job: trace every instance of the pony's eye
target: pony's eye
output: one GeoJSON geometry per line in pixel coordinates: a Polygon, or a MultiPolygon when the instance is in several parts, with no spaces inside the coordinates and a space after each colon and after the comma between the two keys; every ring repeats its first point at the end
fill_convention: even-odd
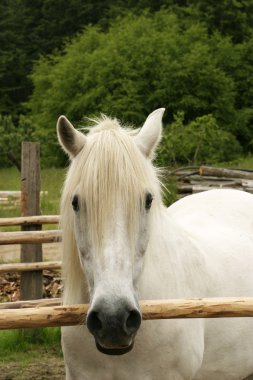
{"type": "Polygon", "coordinates": [[[151,193],[147,193],[146,195],[145,202],[145,209],[148,210],[150,209],[152,204],[153,198],[152,194],[151,193]]]}
{"type": "Polygon", "coordinates": [[[72,202],[72,206],[74,211],[79,211],[79,200],[77,195],[76,194],[73,198],[72,202]]]}

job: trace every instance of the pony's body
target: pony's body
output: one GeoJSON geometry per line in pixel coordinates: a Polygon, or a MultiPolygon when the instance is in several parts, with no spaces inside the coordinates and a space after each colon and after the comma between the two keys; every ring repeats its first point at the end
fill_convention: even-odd
{"type": "MultiPolygon", "coordinates": [[[[152,207],[148,214],[149,221],[143,230],[144,235],[148,229],[149,235],[144,256],[141,260],[142,271],[138,269],[138,299],[156,299],[237,296],[253,296],[253,197],[249,194],[233,190],[215,190],[187,197],[177,202],[167,209],[162,205],[159,194],[159,186],[151,163],[147,159],[147,172],[151,171],[149,187],[155,195],[152,207]]],[[[253,319],[249,318],[226,319],[164,320],[143,322],[136,336],[134,348],[129,352],[120,356],[109,356],[97,351],[93,338],[86,326],[62,327],[62,342],[68,380],[92,379],[97,380],[183,380],[187,379],[212,380],[241,380],[253,372],[253,319]]],[[[74,233],[74,225],[79,231],[80,227],[71,210],[66,204],[70,200],[80,183],[73,174],[81,164],[82,150],[73,161],[63,195],[62,212],[64,254],[63,261],[66,276],[64,304],[86,303],[91,301],[91,315],[103,290],[113,298],[108,303],[109,307],[122,294],[126,294],[130,301],[128,280],[124,283],[123,275],[117,276],[117,266],[110,271],[110,261],[105,271],[110,273],[110,281],[106,275],[89,280],[90,261],[85,257],[84,261],[77,250],[82,251],[79,232],[74,233]],[[99,288],[100,278],[103,286],[99,288]],[[88,268],[82,269],[86,264],[88,268]]],[[[105,242],[104,254],[106,258],[108,245],[111,253],[124,250],[127,240],[121,230],[125,227],[123,212],[118,206],[113,214],[116,222],[108,230],[113,232],[108,235],[115,238],[113,244],[105,242]],[[117,235],[121,236],[124,246],[118,240],[117,235]]],[[[102,349],[111,350],[112,342],[106,343],[102,342],[102,349]]],[[[93,320],[90,329],[97,340],[98,339],[93,320]]],[[[133,262],[139,266],[139,261],[135,258],[133,262]]]]}

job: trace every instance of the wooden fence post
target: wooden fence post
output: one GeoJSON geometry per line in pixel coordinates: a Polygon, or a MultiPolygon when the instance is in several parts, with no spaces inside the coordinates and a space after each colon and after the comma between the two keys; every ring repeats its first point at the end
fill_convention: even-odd
{"type": "MultiPolygon", "coordinates": [[[[30,142],[23,142],[22,147],[21,183],[21,212],[22,216],[27,216],[40,215],[40,147],[38,143],[30,142]]],[[[43,295],[43,282],[42,271],[32,271],[30,272],[25,272],[21,273],[20,298],[22,300],[40,299],[43,295]]],[[[42,256],[42,248],[41,244],[22,244],[21,249],[21,262],[26,263],[43,261],[42,256]]],[[[39,230],[43,229],[41,224],[33,225],[22,225],[22,231],[28,231],[39,230]]]]}

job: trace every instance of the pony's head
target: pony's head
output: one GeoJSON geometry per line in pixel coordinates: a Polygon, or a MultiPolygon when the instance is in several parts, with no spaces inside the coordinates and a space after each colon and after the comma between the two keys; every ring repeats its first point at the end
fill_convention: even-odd
{"type": "Polygon", "coordinates": [[[140,131],[121,128],[117,120],[104,117],[97,121],[96,125],[86,135],[76,130],[64,116],[59,117],[57,127],[59,142],[72,160],[65,183],[62,199],[63,260],[65,282],[65,302],[74,302],[80,300],[75,296],[85,291],[80,288],[85,286],[83,278],[87,281],[89,291],[90,307],[87,318],[88,329],[94,335],[97,347],[102,352],[108,354],[122,354],[127,352],[133,347],[134,337],[141,324],[141,316],[138,301],[138,282],[149,241],[153,213],[160,201],[160,187],[151,159],[161,136],[161,120],[165,109],[158,109],[149,116],[140,131]]]}

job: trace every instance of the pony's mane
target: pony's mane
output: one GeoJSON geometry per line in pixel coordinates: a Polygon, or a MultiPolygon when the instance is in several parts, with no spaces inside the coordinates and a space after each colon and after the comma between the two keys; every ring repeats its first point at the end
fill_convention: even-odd
{"type": "MultiPolygon", "coordinates": [[[[156,172],[151,162],[145,158],[133,141],[136,130],[128,128],[122,128],[117,120],[104,117],[95,121],[95,126],[88,129],[87,140],[84,147],[72,162],[66,180],[61,202],[64,250],[63,255],[63,266],[65,270],[65,282],[72,271],[76,279],[78,271],[76,266],[81,266],[77,259],[77,251],[73,235],[74,225],[74,215],[71,204],[74,195],[78,193],[80,200],[80,211],[83,220],[85,214],[85,223],[88,223],[92,236],[93,243],[98,252],[103,243],[103,239],[109,226],[114,223],[116,209],[124,210],[128,216],[128,223],[127,227],[130,238],[129,245],[137,232],[139,215],[147,190],[154,195],[154,203],[160,203],[160,187],[156,172]],[[72,248],[67,246],[71,240],[72,248]]],[[[65,286],[73,285],[75,281],[73,277],[65,286]]]]}

